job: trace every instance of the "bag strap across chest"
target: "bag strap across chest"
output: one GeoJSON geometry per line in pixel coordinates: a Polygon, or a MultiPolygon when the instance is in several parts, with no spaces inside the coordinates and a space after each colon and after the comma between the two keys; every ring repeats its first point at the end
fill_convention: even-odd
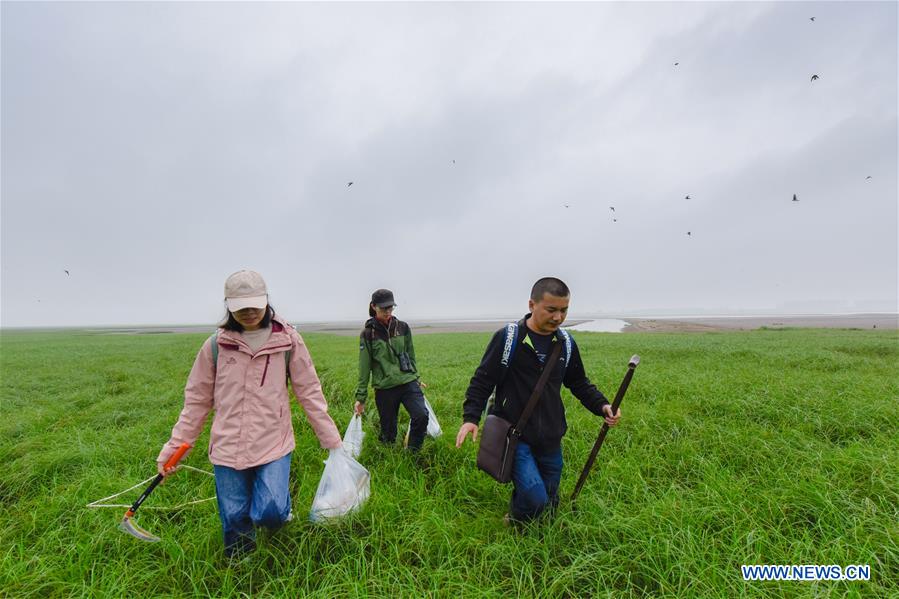
{"type": "Polygon", "coordinates": [[[551,373],[555,367],[555,363],[558,358],[562,348],[562,343],[556,343],[553,348],[527,404],[514,428],[510,433],[519,437],[526,423],[534,409],[539,399],[551,373]]]}

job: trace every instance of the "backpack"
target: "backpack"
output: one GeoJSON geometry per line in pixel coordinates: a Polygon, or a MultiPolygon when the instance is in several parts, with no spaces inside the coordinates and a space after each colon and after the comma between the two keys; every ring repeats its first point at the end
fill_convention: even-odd
{"type": "MultiPolygon", "coordinates": [[[[217,371],[217,363],[219,351],[219,347],[217,343],[218,328],[216,331],[210,336],[212,355],[213,368],[217,371]]],[[[288,381],[290,376],[289,369],[289,364],[292,350],[288,350],[285,354],[285,363],[287,375],[288,381]]]]}
{"type": "MultiPolygon", "coordinates": [[[[518,345],[519,326],[517,322],[511,322],[506,325],[503,337],[503,350],[500,358],[501,374],[500,378],[489,401],[491,403],[495,398],[496,390],[503,382],[506,376],[510,364],[518,345]]],[[[565,344],[563,350],[565,365],[566,369],[570,360],[572,345],[572,339],[570,334],[565,330],[560,328],[558,332],[565,344]]]]}
{"type": "MultiPolygon", "coordinates": [[[[500,362],[501,367],[505,369],[502,374],[503,379],[508,368],[518,344],[518,322],[511,322],[506,325],[504,334],[503,347],[500,362]]],[[[558,332],[565,344],[564,349],[564,353],[565,367],[567,368],[570,359],[572,346],[572,339],[568,331],[560,328],[558,332]]]]}

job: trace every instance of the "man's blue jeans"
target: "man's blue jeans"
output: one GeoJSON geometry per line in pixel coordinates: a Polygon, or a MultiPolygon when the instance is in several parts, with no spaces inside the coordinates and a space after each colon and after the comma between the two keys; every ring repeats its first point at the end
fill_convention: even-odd
{"type": "Polygon", "coordinates": [[[547,507],[554,508],[560,503],[558,493],[563,465],[561,447],[547,452],[534,451],[527,443],[519,442],[516,452],[512,470],[513,491],[511,500],[510,517],[514,520],[523,522],[537,518],[547,507]]]}
{"type": "Polygon", "coordinates": [[[224,466],[214,465],[215,482],[220,519],[222,523],[225,551],[227,555],[249,551],[255,548],[255,533],[254,526],[264,526],[271,529],[277,529],[286,521],[291,510],[291,501],[289,493],[289,478],[291,454],[287,455],[272,462],[242,470],[238,470],[224,466]]]}

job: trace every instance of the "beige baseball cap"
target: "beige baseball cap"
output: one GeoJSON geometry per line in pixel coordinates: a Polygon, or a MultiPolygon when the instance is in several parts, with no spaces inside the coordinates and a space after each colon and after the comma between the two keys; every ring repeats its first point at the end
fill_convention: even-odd
{"type": "Polygon", "coordinates": [[[224,290],[226,302],[229,312],[235,312],[245,308],[253,308],[264,309],[268,304],[267,288],[262,276],[257,272],[249,270],[241,270],[230,275],[225,282],[224,290]]]}

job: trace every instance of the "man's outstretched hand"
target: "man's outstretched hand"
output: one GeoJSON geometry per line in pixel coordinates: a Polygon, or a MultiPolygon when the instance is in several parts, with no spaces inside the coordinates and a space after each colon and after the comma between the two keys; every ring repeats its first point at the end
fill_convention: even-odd
{"type": "Polygon", "coordinates": [[[456,448],[460,448],[468,435],[471,434],[473,442],[477,440],[478,428],[477,424],[466,422],[460,428],[456,440],[456,448]]]}

